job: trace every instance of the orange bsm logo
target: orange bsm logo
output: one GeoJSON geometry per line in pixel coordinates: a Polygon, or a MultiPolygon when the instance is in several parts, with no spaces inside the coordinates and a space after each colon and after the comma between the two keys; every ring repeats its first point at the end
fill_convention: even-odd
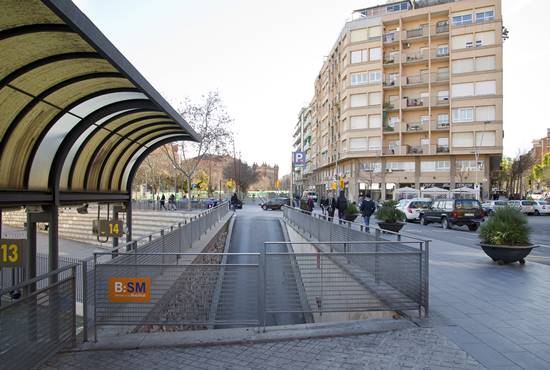
{"type": "Polygon", "coordinates": [[[129,278],[119,277],[110,277],[108,285],[108,297],[110,302],[148,303],[150,300],[151,282],[150,277],[133,277],[129,278]]]}

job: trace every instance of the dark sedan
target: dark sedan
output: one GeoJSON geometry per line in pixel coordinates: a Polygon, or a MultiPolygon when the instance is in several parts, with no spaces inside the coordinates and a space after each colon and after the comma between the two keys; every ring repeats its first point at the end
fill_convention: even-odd
{"type": "Polygon", "coordinates": [[[287,205],[291,204],[289,198],[277,197],[279,198],[274,198],[267,201],[259,205],[265,210],[269,210],[267,209],[275,210],[279,210],[281,209],[283,205],[287,205]]]}

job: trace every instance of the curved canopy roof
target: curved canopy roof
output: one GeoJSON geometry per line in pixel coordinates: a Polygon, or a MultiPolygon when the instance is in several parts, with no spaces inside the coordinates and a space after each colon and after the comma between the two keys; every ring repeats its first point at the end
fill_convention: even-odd
{"type": "Polygon", "coordinates": [[[193,130],[76,6],[67,0],[0,0],[0,184],[0,204],[7,203],[5,195],[25,193],[30,202],[39,198],[32,198],[31,193],[40,193],[45,200],[49,195],[58,204],[64,201],[96,200],[88,194],[111,194],[107,196],[96,196],[97,200],[115,198],[112,194],[129,193],[133,174],[142,157],[161,144],[178,140],[200,140],[193,130]]]}

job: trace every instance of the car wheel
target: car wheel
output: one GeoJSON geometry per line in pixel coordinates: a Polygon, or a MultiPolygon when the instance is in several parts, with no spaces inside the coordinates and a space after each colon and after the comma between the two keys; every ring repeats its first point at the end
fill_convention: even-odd
{"type": "Polygon", "coordinates": [[[419,216],[419,221],[421,225],[425,226],[427,225],[427,221],[426,221],[424,216],[422,215],[419,216]]]}
{"type": "Polygon", "coordinates": [[[536,216],[540,216],[541,215],[539,211],[537,210],[535,210],[535,214],[536,216]]]}
{"type": "Polygon", "coordinates": [[[267,210],[267,206],[266,205],[262,205],[262,209],[265,210],[267,210]]]}
{"type": "Polygon", "coordinates": [[[468,225],[468,229],[471,231],[476,231],[478,229],[478,225],[477,223],[475,224],[470,224],[468,225]]]}
{"type": "Polygon", "coordinates": [[[441,221],[441,222],[443,229],[451,229],[451,224],[447,219],[446,217],[443,217],[441,221]]]}

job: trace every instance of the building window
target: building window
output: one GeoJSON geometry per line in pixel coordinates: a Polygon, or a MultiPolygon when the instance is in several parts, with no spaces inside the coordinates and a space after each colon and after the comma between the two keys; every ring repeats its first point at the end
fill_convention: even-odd
{"type": "Polygon", "coordinates": [[[361,116],[351,116],[350,121],[350,129],[354,130],[357,129],[365,129],[368,127],[367,124],[367,117],[368,116],[365,115],[361,116]]]}
{"type": "Polygon", "coordinates": [[[471,13],[467,13],[469,14],[455,15],[452,17],[452,21],[454,26],[460,26],[470,24],[474,23],[473,22],[473,16],[471,13]]]}
{"type": "Polygon", "coordinates": [[[454,97],[463,97],[474,96],[474,83],[462,83],[460,84],[453,84],[451,89],[453,98],[454,97]]]}
{"type": "Polygon", "coordinates": [[[382,102],[382,96],[381,92],[372,92],[368,94],[368,105],[372,106],[373,105],[380,105],[382,102]]]}
{"type": "Polygon", "coordinates": [[[452,60],[452,73],[455,74],[466,73],[473,72],[474,70],[474,59],[472,58],[468,58],[464,59],[452,60]]]}
{"type": "Polygon", "coordinates": [[[415,169],[415,162],[387,162],[386,164],[386,168],[387,170],[398,171],[414,171],[415,169]]]}
{"type": "Polygon", "coordinates": [[[481,122],[486,122],[495,121],[496,119],[496,106],[492,105],[494,106],[480,106],[476,107],[476,121],[481,122]]]}
{"type": "Polygon", "coordinates": [[[381,162],[365,162],[367,163],[363,163],[363,170],[369,172],[381,172],[381,167],[382,169],[381,162]]]}
{"type": "Polygon", "coordinates": [[[381,48],[379,47],[375,48],[370,48],[369,51],[369,60],[372,61],[380,60],[382,56],[381,48]]]}
{"type": "Polygon", "coordinates": [[[352,73],[351,76],[351,86],[356,86],[366,84],[368,83],[368,73],[366,72],[360,72],[358,73],[352,73]]]}
{"type": "Polygon", "coordinates": [[[370,129],[379,128],[381,127],[381,115],[369,115],[368,120],[369,118],[369,127],[370,129]]]}
{"type": "Polygon", "coordinates": [[[481,71],[492,70],[496,69],[496,58],[493,54],[489,56],[477,57],[475,60],[475,67],[476,71],[481,71]]]}
{"type": "Polygon", "coordinates": [[[369,27],[368,30],[368,38],[371,39],[376,38],[381,36],[382,29],[381,26],[375,26],[373,27],[369,27]]]}
{"type": "Polygon", "coordinates": [[[453,50],[458,49],[470,48],[473,47],[473,34],[469,34],[454,36],[452,38],[452,43],[451,41],[452,48],[453,50]]]}
{"type": "Polygon", "coordinates": [[[438,91],[437,94],[437,98],[439,102],[448,101],[449,97],[449,92],[447,91],[438,91]]]}
{"type": "Polygon", "coordinates": [[[351,54],[351,63],[361,63],[362,61],[362,55],[361,50],[357,51],[352,51],[351,54]]]}
{"type": "Polygon", "coordinates": [[[450,161],[446,160],[441,160],[439,161],[422,161],[421,164],[421,171],[426,172],[446,172],[450,170],[450,161]]]}
{"type": "Polygon", "coordinates": [[[369,137],[368,140],[368,150],[371,151],[376,151],[381,149],[381,138],[379,137],[369,137]]]}
{"type": "Polygon", "coordinates": [[[492,21],[495,19],[494,10],[490,9],[490,10],[481,10],[476,11],[475,15],[475,19],[476,23],[479,23],[492,21]]]}
{"type": "Polygon", "coordinates": [[[368,95],[366,94],[352,94],[350,97],[350,106],[351,108],[368,106],[367,105],[367,99],[368,95]]]}
{"type": "Polygon", "coordinates": [[[459,171],[471,171],[480,170],[482,169],[484,165],[484,161],[481,160],[477,162],[477,165],[475,160],[457,160],[456,163],[456,169],[459,171]]]}
{"type": "Polygon", "coordinates": [[[437,48],[437,56],[439,57],[443,56],[447,56],[449,54],[448,45],[449,44],[442,44],[444,45],[439,45],[437,48]]]}
{"type": "Polygon", "coordinates": [[[352,151],[366,151],[367,149],[367,138],[350,138],[349,141],[349,150],[352,151]]]}
{"type": "Polygon", "coordinates": [[[487,31],[483,32],[479,32],[475,34],[475,39],[476,47],[478,47],[495,44],[495,31],[487,31]]]}
{"type": "Polygon", "coordinates": [[[381,76],[382,74],[380,70],[372,70],[374,71],[369,71],[369,83],[373,84],[382,82],[381,81],[381,76]]]}
{"type": "Polygon", "coordinates": [[[368,38],[368,29],[366,28],[362,29],[359,29],[353,30],[352,29],[350,39],[352,43],[355,42],[366,41],[368,38]]]}
{"type": "Polygon", "coordinates": [[[496,145],[496,132],[494,131],[487,131],[483,132],[476,132],[476,146],[481,147],[492,147],[496,145]]]}
{"type": "Polygon", "coordinates": [[[474,145],[473,133],[469,132],[466,132],[462,133],[454,133],[452,139],[453,147],[473,147],[474,145]]]}
{"type": "Polygon", "coordinates": [[[491,95],[496,94],[496,82],[495,80],[491,80],[489,81],[484,81],[476,82],[475,85],[475,94],[476,96],[485,95],[491,95]]]}
{"type": "Polygon", "coordinates": [[[453,122],[473,122],[473,108],[471,107],[466,107],[462,108],[454,108],[452,114],[453,112],[453,122]]]}
{"type": "Polygon", "coordinates": [[[437,121],[438,125],[448,125],[449,123],[449,115],[445,113],[441,114],[438,114],[437,121]]]}

